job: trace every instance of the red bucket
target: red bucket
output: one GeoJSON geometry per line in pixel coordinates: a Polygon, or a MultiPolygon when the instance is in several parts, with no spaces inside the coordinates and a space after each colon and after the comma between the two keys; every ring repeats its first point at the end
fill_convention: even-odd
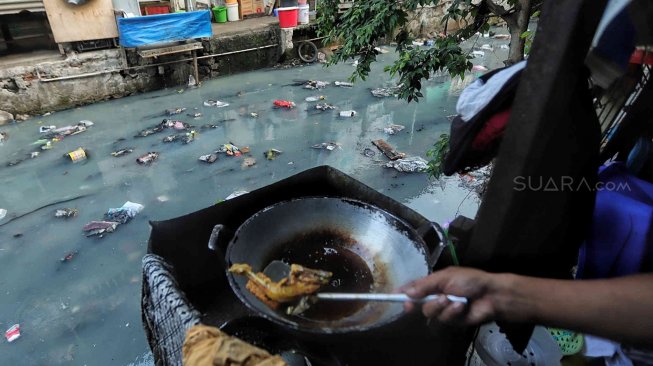
{"type": "Polygon", "coordinates": [[[297,26],[298,18],[298,7],[282,7],[278,9],[278,13],[280,28],[293,28],[297,26]]]}

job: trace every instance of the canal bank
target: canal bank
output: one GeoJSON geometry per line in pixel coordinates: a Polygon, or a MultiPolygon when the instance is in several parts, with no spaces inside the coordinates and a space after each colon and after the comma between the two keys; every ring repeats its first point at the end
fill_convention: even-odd
{"type": "MultiPolygon", "coordinates": [[[[0,110],[16,115],[36,115],[164,88],[186,84],[189,76],[194,74],[193,51],[197,57],[199,81],[224,75],[270,67],[297,55],[295,47],[301,40],[318,39],[316,27],[311,24],[289,29],[280,29],[278,17],[260,16],[235,22],[211,23],[212,37],[194,41],[188,40],[188,51],[143,57],[143,50],[115,47],[101,50],[77,52],[70,45],[60,48],[65,51],[64,55],[54,50],[41,50],[22,54],[0,57],[0,110]]],[[[415,11],[409,23],[409,31],[416,37],[433,38],[443,31],[445,25],[440,21],[445,5],[422,7],[415,11]]],[[[448,29],[455,29],[459,25],[448,22],[448,29]]]]}
{"type": "MultiPolygon", "coordinates": [[[[0,60],[0,109],[13,114],[39,114],[150,91],[187,83],[189,75],[193,75],[193,58],[190,51],[151,57],[142,57],[143,52],[133,49],[114,48],[80,53],[71,52],[64,57],[54,54],[31,58],[0,60]]],[[[308,26],[291,31],[280,29],[277,18],[269,17],[260,17],[227,24],[213,24],[213,37],[202,40],[196,52],[200,80],[273,66],[283,59],[284,50],[292,46],[294,37],[308,38],[315,33],[314,27],[308,26]]]]}

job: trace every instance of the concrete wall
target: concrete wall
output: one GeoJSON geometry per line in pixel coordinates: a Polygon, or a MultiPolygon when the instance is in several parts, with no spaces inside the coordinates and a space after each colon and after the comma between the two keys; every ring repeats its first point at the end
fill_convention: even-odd
{"type": "Polygon", "coordinates": [[[216,37],[204,42],[204,54],[215,54],[248,49],[270,45],[275,45],[275,47],[270,47],[258,50],[206,59],[199,61],[200,78],[214,77],[224,74],[229,74],[253,70],[273,66],[279,61],[281,55],[281,51],[279,46],[280,30],[278,26],[272,26],[267,28],[246,34],[242,34],[220,37],[216,37]]]}
{"type": "Polygon", "coordinates": [[[59,77],[106,70],[121,69],[120,55],[118,50],[104,50],[95,52],[71,55],[64,60],[45,62],[27,66],[16,66],[0,70],[0,110],[4,110],[14,114],[22,113],[33,114],[62,109],[107,99],[120,97],[137,92],[158,88],[160,84],[155,75],[156,69],[145,69],[132,73],[125,72],[111,73],[79,79],[45,82],[39,82],[37,72],[43,77],[59,77]]]}
{"type": "MultiPolygon", "coordinates": [[[[434,38],[440,33],[444,32],[445,25],[442,21],[447,9],[454,0],[445,0],[440,2],[437,6],[426,6],[418,8],[417,10],[408,16],[408,29],[411,34],[416,37],[434,38]]],[[[460,28],[459,22],[449,21],[447,25],[447,31],[454,31],[460,28]]]]}
{"type": "MultiPolygon", "coordinates": [[[[65,59],[37,63],[27,66],[17,66],[0,69],[0,109],[15,114],[40,114],[49,111],[65,109],[108,99],[117,98],[170,86],[185,84],[192,71],[192,62],[188,61],[156,67],[149,67],[125,70],[119,49],[106,50],[68,55],[65,59]],[[123,70],[83,78],[46,82],[38,81],[37,72],[44,78],[63,77],[108,70],[123,70]]],[[[260,50],[199,60],[200,79],[272,66],[280,59],[280,47],[271,47],[260,50]]],[[[271,26],[262,29],[241,34],[213,38],[203,42],[204,50],[198,52],[198,56],[235,51],[279,43],[279,26],[271,26]]],[[[127,56],[129,66],[133,66],[167,62],[187,58],[189,54],[163,56],[155,60],[151,59],[143,60],[134,52],[129,52],[127,56]]]]}

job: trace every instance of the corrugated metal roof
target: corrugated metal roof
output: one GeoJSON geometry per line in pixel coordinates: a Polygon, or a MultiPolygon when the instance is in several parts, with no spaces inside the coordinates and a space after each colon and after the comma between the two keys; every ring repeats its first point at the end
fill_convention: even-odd
{"type": "Polygon", "coordinates": [[[0,0],[0,15],[5,14],[11,14],[18,13],[24,10],[32,12],[44,12],[45,10],[42,0],[0,0]]]}

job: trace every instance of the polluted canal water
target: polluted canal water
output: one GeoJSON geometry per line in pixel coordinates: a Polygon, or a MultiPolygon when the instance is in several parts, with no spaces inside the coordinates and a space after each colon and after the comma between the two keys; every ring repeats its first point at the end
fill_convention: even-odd
{"type": "Polygon", "coordinates": [[[237,191],[251,191],[318,165],[330,165],[420,212],[429,219],[443,224],[457,213],[474,216],[478,203],[456,177],[433,184],[424,173],[405,173],[382,166],[389,161],[370,141],[382,139],[407,156],[425,156],[425,152],[450,125],[446,116],[455,113],[456,94],[451,92],[453,85],[446,77],[425,82],[421,102],[408,104],[393,97],[377,98],[369,90],[394,85],[382,69],[394,56],[381,54],[368,80],[358,82],[352,87],[335,87],[334,81],[345,81],[353,70],[350,63],[327,68],[317,65],[288,69],[262,70],[205,81],[197,88],[177,87],[40,116],[22,123],[0,127],[9,137],[0,144],[0,208],[8,211],[0,223],[0,328],[4,331],[19,323],[21,336],[10,343],[0,342],[0,363],[10,365],[124,365],[153,363],[142,327],[140,314],[141,260],[146,251],[150,220],[166,220],[210,206],[237,191]],[[86,237],[81,229],[91,221],[102,219],[109,208],[119,208],[128,201],[145,206],[133,219],[103,236],[86,237]],[[39,127],[76,125],[81,121],[92,121],[85,131],[53,143],[51,149],[43,151],[34,142],[42,138],[39,127]],[[140,131],[159,124],[165,117],[193,125],[192,137],[172,128],[146,137],[134,138],[140,131]],[[292,84],[294,80],[329,80],[325,89],[309,90],[292,84]],[[215,150],[230,142],[241,149],[242,156],[231,156],[215,150]],[[295,108],[272,108],[275,100],[293,101],[295,108]],[[153,151],[159,156],[140,165],[135,160],[153,151]],[[406,127],[392,134],[383,131],[393,124],[406,127]],[[165,116],[166,109],[187,108],[180,114],[165,116]],[[334,105],[335,109],[317,110],[317,103],[334,105]],[[218,107],[207,100],[226,102],[229,106],[218,107]],[[171,142],[163,142],[165,137],[182,133],[171,142]],[[340,111],[357,111],[347,117],[340,117],[340,111]],[[315,102],[305,101],[310,96],[322,96],[315,102]],[[61,211],[58,218],[54,213],[66,207],[77,211],[61,211]],[[29,157],[33,151],[41,151],[34,159],[29,157]],[[213,163],[197,160],[201,156],[213,163]],[[6,165],[21,160],[17,165],[6,165]]]}

